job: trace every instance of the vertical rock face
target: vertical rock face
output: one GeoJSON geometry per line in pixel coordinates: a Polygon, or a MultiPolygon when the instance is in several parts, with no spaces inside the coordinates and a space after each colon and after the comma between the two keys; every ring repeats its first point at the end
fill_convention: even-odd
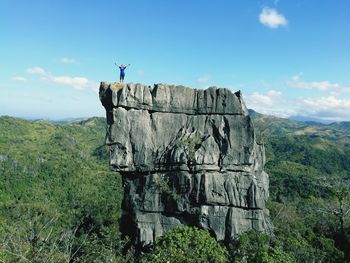
{"type": "Polygon", "coordinates": [[[256,143],[252,123],[240,92],[232,93],[230,90],[212,87],[205,90],[199,90],[178,86],[158,84],[151,87],[139,84],[128,84],[124,86],[102,82],[100,88],[100,99],[107,112],[107,132],[106,141],[110,148],[110,164],[113,170],[120,172],[123,178],[124,190],[123,210],[121,231],[133,238],[135,242],[143,245],[152,244],[159,235],[178,226],[188,225],[208,229],[219,240],[228,241],[240,233],[252,229],[267,231],[269,227],[265,205],[268,195],[268,176],[264,171],[265,154],[263,146],[256,143]]]}

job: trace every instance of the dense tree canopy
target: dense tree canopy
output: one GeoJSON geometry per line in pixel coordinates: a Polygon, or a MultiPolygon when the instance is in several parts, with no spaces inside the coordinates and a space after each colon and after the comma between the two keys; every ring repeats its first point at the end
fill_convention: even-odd
{"type": "Polygon", "coordinates": [[[191,227],[183,227],[168,232],[158,239],[154,248],[149,255],[145,256],[142,262],[148,262],[161,263],[166,262],[179,263],[186,262],[193,263],[208,262],[223,263],[228,261],[228,253],[225,247],[221,246],[213,237],[211,237],[207,231],[191,227]]]}
{"type": "Polygon", "coordinates": [[[104,118],[94,118],[78,122],[56,124],[28,121],[7,117],[0,117],[0,261],[7,262],[157,262],[211,262],[350,262],[350,196],[349,191],[350,169],[350,133],[343,126],[333,125],[306,124],[257,114],[252,114],[253,120],[259,138],[265,143],[267,151],[266,169],[270,176],[270,199],[268,205],[273,226],[273,236],[252,231],[242,235],[224,247],[205,231],[188,227],[171,231],[159,239],[150,253],[138,254],[120,237],[118,224],[122,194],[121,179],[117,173],[109,171],[107,150],[104,145],[105,123],[104,118]]]}

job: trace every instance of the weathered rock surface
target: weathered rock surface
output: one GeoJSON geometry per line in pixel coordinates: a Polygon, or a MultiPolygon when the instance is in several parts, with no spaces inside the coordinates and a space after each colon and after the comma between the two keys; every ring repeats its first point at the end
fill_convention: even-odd
{"type": "Polygon", "coordinates": [[[123,212],[121,230],[135,239],[135,242],[148,245],[165,232],[178,226],[189,225],[208,229],[219,240],[230,240],[243,231],[254,229],[261,231],[268,231],[269,227],[265,205],[268,195],[268,176],[264,171],[265,154],[263,146],[256,143],[252,123],[240,92],[232,93],[230,90],[212,87],[205,90],[192,89],[181,86],[158,84],[151,87],[139,84],[128,84],[124,86],[102,82],[100,86],[100,99],[107,112],[107,132],[106,141],[110,148],[110,166],[116,171],[120,172],[123,178],[124,188],[123,212]]]}

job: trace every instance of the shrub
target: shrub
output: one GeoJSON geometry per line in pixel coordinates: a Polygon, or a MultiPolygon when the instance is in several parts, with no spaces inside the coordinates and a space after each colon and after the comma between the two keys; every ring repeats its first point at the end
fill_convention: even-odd
{"type": "Polygon", "coordinates": [[[179,263],[186,262],[190,263],[203,262],[212,262],[219,263],[228,261],[228,253],[225,247],[221,246],[208,232],[208,231],[190,227],[182,227],[168,232],[158,239],[152,251],[141,260],[144,262],[165,263],[163,262],[179,263]]]}

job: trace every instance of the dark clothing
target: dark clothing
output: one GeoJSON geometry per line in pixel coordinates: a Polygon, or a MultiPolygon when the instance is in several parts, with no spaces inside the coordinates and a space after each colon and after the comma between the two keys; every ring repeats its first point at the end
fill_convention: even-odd
{"type": "Polygon", "coordinates": [[[119,66],[120,72],[120,81],[123,82],[124,81],[125,73],[126,66],[124,67],[119,66]]]}
{"type": "Polygon", "coordinates": [[[125,75],[125,71],[126,67],[121,67],[119,66],[120,71],[120,75],[126,76],[125,75]]]}

